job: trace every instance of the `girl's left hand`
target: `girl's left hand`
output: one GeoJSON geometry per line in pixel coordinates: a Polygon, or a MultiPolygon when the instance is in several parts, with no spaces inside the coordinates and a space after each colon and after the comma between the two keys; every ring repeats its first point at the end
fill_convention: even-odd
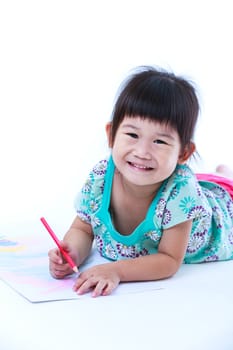
{"type": "Polygon", "coordinates": [[[80,274],[75,283],[72,289],[80,295],[88,292],[93,289],[92,296],[95,297],[102,295],[106,296],[110,294],[116,288],[120,282],[119,276],[116,270],[113,265],[115,263],[104,263],[106,264],[97,265],[88,269],[80,274]]]}

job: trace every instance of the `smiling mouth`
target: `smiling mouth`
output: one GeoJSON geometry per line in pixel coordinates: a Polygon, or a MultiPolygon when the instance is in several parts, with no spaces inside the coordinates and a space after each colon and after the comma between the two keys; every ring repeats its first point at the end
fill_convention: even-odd
{"type": "Polygon", "coordinates": [[[152,168],[147,166],[134,163],[130,162],[127,163],[132,167],[136,168],[136,169],[148,171],[154,169],[152,168]]]}

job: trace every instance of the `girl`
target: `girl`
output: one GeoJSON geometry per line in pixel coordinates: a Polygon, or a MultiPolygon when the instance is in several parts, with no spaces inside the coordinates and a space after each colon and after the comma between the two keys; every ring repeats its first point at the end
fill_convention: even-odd
{"type": "MultiPolygon", "coordinates": [[[[142,67],[125,82],[116,101],[111,120],[106,127],[106,131],[111,154],[109,158],[100,161],[92,170],[76,202],[77,215],[61,243],[63,248],[67,251],[79,266],[89,255],[94,239],[99,253],[113,262],[92,267],[81,273],[75,283],[74,289],[79,295],[93,289],[93,296],[108,295],[123,281],[136,281],[155,280],[167,278],[175,274],[182,263],[195,263],[233,259],[233,202],[229,193],[233,188],[233,182],[222,177],[214,176],[208,181],[208,174],[203,181],[202,175],[196,176],[186,163],[195,152],[193,138],[199,112],[199,105],[196,93],[192,84],[186,80],[171,73],[151,67],[142,67]]],[[[69,265],[64,261],[58,249],[51,249],[49,253],[51,275],[60,279],[73,272],[69,265]]]]}

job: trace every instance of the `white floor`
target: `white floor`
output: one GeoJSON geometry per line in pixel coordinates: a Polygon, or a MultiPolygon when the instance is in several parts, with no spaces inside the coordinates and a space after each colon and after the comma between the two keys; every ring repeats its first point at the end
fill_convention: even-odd
{"type": "Polygon", "coordinates": [[[199,349],[212,350],[233,350],[233,335],[232,331],[233,317],[233,305],[232,301],[233,285],[232,279],[233,261],[229,262],[205,264],[200,266],[184,266],[174,278],[162,283],[164,289],[153,291],[96,298],[87,298],[80,300],[61,301],[33,304],[29,302],[2,282],[0,282],[0,298],[1,302],[0,329],[1,350],[46,350],[55,348],[59,350],[72,348],[93,349],[99,350],[107,347],[111,350],[153,348],[166,350],[175,349],[184,350],[188,349],[193,350],[199,349]]]}
{"type": "MultiPolygon", "coordinates": [[[[190,265],[183,265],[177,274],[172,278],[158,282],[160,289],[144,288],[146,289],[137,288],[129,289],[130,292],[119,292],[107,297],[92,298],[91,296],[75,300],[32,303],[19,294],[0,279],[0,349],[5,350],[42,350],[55,349],[60,350],[74,348],[99,350],[105,348],[116,350],[151,348],[166,350],[175,349],[188,350],[232,350],[233,346],[233,305],[232,301],[233,289],[232,273],[233,269],[233,261],[190,265]]],[[[37,222],[32,222],[21,232],[32,234],[43,234],[37,222]]],[[[58,226],[63,227],[64,223],[60,216],[57,222],[58,226]]],[[[45,239],[50,245],[50,241],[46,234],[45,239]]]]}

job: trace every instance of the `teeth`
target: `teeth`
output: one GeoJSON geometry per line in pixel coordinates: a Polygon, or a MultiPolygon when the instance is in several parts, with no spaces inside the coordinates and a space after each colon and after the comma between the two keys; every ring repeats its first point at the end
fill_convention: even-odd
{"type": "Polygon", "coordinates": [[[149,169],[149,167],[144,166],[132,163],[131,164],[135,167],[141,169],[149,169]]]}

